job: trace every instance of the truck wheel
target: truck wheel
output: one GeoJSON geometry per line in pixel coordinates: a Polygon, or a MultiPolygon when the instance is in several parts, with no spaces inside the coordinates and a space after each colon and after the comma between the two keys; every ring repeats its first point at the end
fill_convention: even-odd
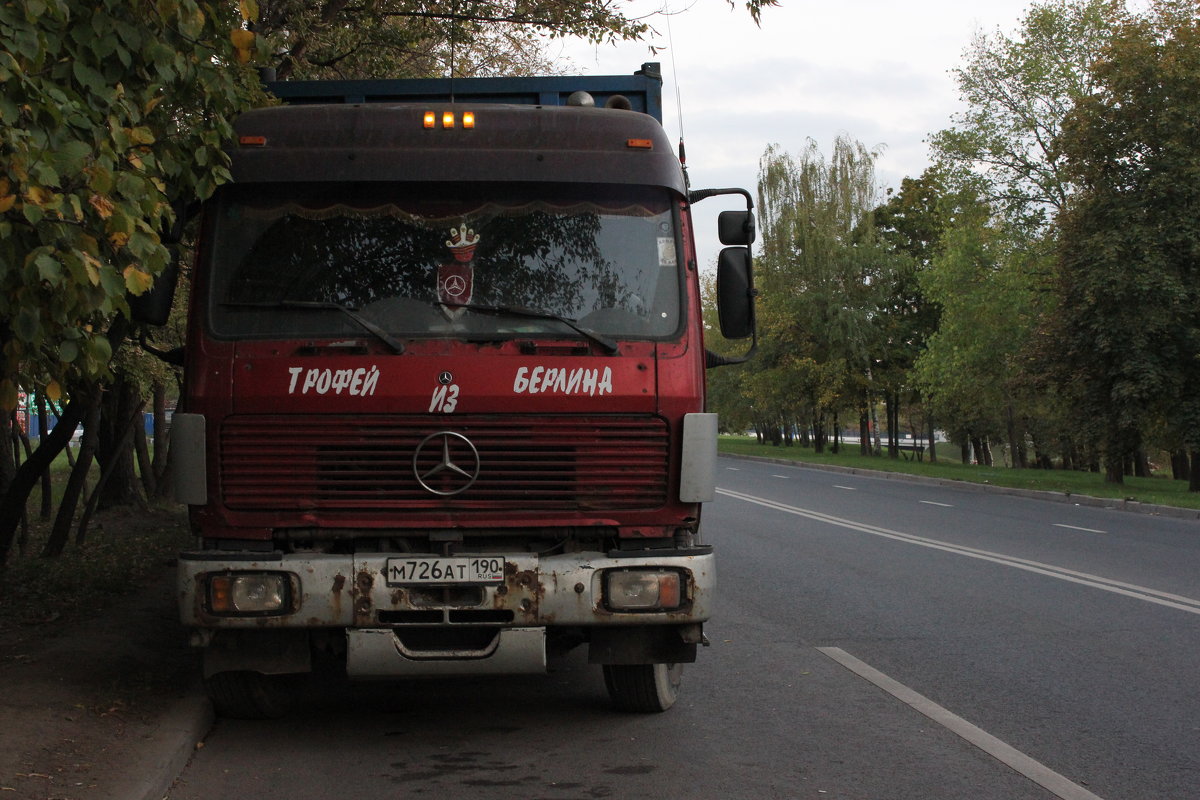
{"type": "Polygon", "coordinates": [[[276,719],[285,716],[292,706],[295,695],[290,676],[265,675],[255,671],[228,671],[215,674],[204,679],[205,688],[218,716],[239,719],[276,719]]]}
{"type": "Polygon", "coordinates": [[[619,710],[640,713],[659,713],[667,710],[676,702],[681,684],[683,664],[645,664],[641,665],[603,665],[606,686],[615,707],[619,710]]]}

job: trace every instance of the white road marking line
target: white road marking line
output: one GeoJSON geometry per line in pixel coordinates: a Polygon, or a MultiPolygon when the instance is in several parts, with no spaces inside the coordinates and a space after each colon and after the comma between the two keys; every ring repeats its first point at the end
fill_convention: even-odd
{"type": "Polygon", "coordinates": [[[1145,601],[1195,614],[1200,615],[1200,600],[1148,588],[1044,563],[913,535],[840,518],[733,491],[718,488],[716,493],[787,513],[869,534],[972,558],[983,560],[1145,601]]]}
{"type": "Polygon", "coordinates": [[[1102,800],[1101,798],[1008,744],[842,650],[834,647],[818,647],[817,650],[861,677],[1044,788],[1063,800],[1102,800]]]}
{"type": "Polygon", "coordinates": [[[740,468],[730,467],[726,467],[727,470],[732,471],[741,471],[740,468]]]}
{"type": "Polygon", "coordinates": [[[953,508],[954,506],[944,503],[933,501],[924,500],[920,500],[919,503],[924,504],[940,507],[949,508],[953,508]]]}
{"type": "Polygon", "coordinates": [[[777,474],[774,474],[771,476],[777,478],[782,479],[788,479],[789,476],[777,474]]]}
{"type": "Polygon", "coordinates": [[[848,486],[840,485],[834,485],[834,488],[850,491],[857,491],[857,488],[848,486]]]}
{"type": "Polygon", "coordinates": [[[1068,529],[1085,532],[1101,534],[1107,531],[1065,524],[1056,523],[1052,526],[1068,529]]]}

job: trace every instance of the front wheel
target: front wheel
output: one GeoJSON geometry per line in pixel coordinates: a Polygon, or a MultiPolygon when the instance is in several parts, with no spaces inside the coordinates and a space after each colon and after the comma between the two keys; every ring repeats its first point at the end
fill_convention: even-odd
{"type": "Polygon", "coordinates": [[[641,664],[637,665],[603,665],[605,683],[614,706],[617,710],[639,713],[659,713],[667,710],[676,702],[681,684],[683,664],[641,664]]]}

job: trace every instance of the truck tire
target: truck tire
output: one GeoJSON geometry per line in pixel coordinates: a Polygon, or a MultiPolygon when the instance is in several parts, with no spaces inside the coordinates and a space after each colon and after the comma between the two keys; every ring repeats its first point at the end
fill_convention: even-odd
{"type": "Polygon", "coordinates": [[[683,664],[645,664],[641,665],[603,665],[606,686],[615,708],[622,711],[641,713],[660,713],[670,708],[677,700],[682,678],[683,664]]]}
{"type": "Polygon", "coordinates": [[[293,705],[295,694],[290,676],[265,675],[255,671],[228,671],[214,674],[204,679],[205,688],[218,716],[239,719],[277,719],[286,715],[293,705]]]}

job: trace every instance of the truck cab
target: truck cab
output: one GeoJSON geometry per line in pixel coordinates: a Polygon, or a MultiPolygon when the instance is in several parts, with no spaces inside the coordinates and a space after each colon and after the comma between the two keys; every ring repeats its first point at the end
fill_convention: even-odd
{"type": "MultiPolygon", "coordinates": [[[[716,578],[713,548],[700,539],[700,507],[714,492],[717,418],[705,409],[705,350],[689,191],[681,165],[657,118],[660,81],[654,64],[625,77],[290,83],[268,85],[285,103],[241,116],[231,151],[233,180],[205,204],[194,272],[182,403],[172,426],[177,495],[188,504],[198,546],[180,555],[180,616],[204,654],[205,684],[220,714],[245,717],[277,716],[288,707],[287,677],[311,671],[315,659],[331,658],[355,679],[541,672],[553,655],[583,645],[619,709],[653,712],[670,708],[712,612],[716,578]]],[[[753,322],[748,246],[722,253],[723,313],[753,322]]],[[[748,210],[734,221],[751,231],[748,210]]]]}

